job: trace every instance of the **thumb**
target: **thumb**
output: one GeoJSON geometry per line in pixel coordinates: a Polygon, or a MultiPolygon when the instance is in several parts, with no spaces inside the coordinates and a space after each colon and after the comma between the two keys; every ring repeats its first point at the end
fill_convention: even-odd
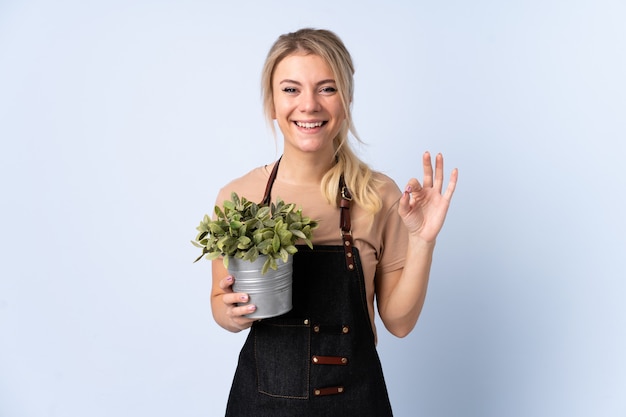
{"type": "Polygon", "coordinates": [[[410,194],[411,186],[407,185],[404,192],[403,192],[398,205],[398,212],[401,217],[405,217],[409,212],[411,207],[410,206],[410,194]]]}

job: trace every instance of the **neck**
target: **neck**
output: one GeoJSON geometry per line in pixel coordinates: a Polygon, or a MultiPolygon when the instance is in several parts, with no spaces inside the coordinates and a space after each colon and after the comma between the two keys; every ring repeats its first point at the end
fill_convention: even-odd
{"type": "Polygon", "coordinates": [[[334,159],[331,155],[326,157],[322,157],[312,154],[304,154],[292,155],[285,152],[281,160],[277,176],[281,181],[296,184],[308,185],[313,184],[319,184],[322,178],[335,163],[334,159]]]}

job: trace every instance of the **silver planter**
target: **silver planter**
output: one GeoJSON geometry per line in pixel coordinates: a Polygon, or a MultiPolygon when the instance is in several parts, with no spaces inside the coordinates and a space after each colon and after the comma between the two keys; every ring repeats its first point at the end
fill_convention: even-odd
{"type": "Polygon", "coordinates": [[[232,288],[234,292],[248,293],[249,297],[248,303],[241,303],[237,305],[255,304],[256,308],[254,312],[246,315],[246,317],[259,319],[273,317],[283,314],[291,310],[292,306],[292,283],[293,257],[289,256],[287,262],[277,259],[277,270],[270,269],[264,274],[260,273],[267,256],[263,255],[253,262],[234,258],[229,258],[228,272],[236,278],[232,288]]]}

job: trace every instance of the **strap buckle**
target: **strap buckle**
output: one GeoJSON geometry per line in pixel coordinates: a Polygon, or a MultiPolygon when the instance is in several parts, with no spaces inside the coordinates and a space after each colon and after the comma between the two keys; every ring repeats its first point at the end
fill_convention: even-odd
{"type": "Polygon", "coordinates": [[[348,188],[344,185],[341,189],[341,197],[346,200],[351,201],[353,199],[351,194],[348,188]]]}

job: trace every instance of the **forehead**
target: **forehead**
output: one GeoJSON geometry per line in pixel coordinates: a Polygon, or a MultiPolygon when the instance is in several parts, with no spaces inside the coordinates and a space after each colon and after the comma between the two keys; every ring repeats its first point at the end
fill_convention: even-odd
{"type": "Polygon", "coordinates": [[[284,79],[289,79],[297,81],[304,81],[318,79],[335,79],[332,70],[324,58],[314,54],[296,53],[288,55],[284,58],[276,65],[273,78],[275,82],[279,82],[284,79]]]}

